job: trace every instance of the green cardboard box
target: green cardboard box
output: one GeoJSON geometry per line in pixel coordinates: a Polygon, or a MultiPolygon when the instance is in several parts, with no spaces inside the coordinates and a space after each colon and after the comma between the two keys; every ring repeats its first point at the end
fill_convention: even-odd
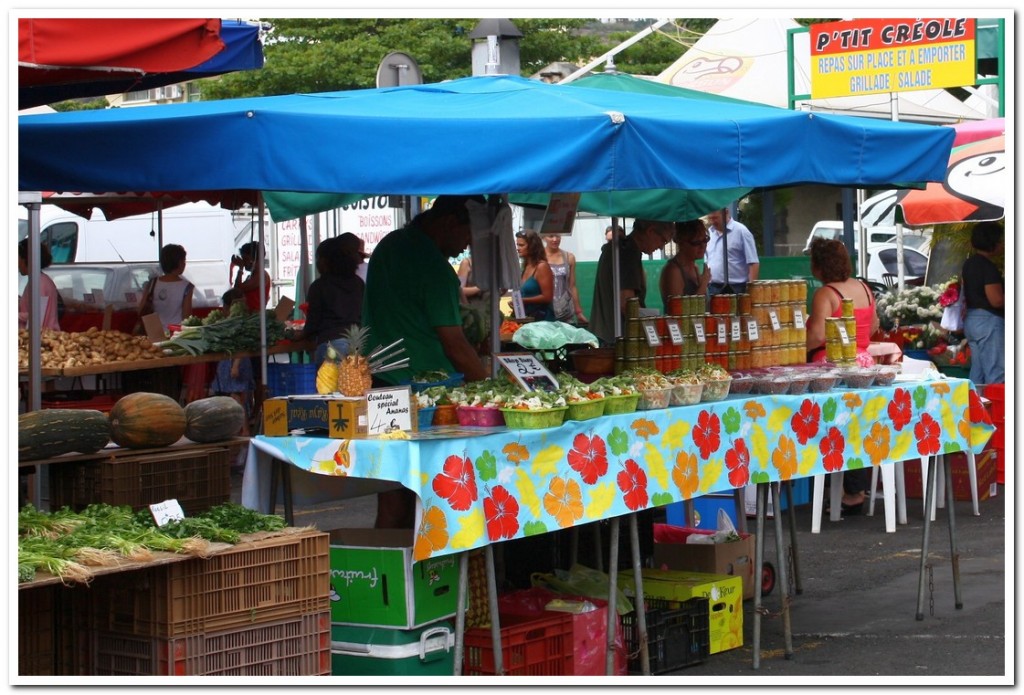
{"type": "MultiPolygon", "coordinates": [[[[740,576],[723,575],[693,572],[685,570],[661,570],[644,568],[642,572],[644,597],[678,601],[683,601],[696,597],[706,597],[709,601],[710,654],[712,654],[743,646],[743,582],[740,576]]],[[[636,592],[632,573],[618,574],[618,586],[629,598],[635,598],[636,592]]]]}
{"type": "Polygon", "coordinates": [[[454,615],[457,609],[458,579],[458,555],[445,556],[414,563],[412,559],[414,532],[410,529],[339,529],[330,532],[331,623],[411,629],[454,615]]]}

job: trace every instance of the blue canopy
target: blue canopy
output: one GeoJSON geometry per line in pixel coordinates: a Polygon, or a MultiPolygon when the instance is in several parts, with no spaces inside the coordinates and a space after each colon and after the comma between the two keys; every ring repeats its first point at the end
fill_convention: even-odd
{"type": "Polygon", "coordinates": [[[397,194],[576,192],[669,189],[682,191],[769,187],[813,183],[868,187],[943,179],[954,135],[953,130],[914,124],[782,110],[768,107],[547,84],[514,76],[487,76],[426,85],[177,104],[140,108],[19,116],[19,189],[63,191],[188,191],[240,189],[332,193],[367,192],[397,194]]]}

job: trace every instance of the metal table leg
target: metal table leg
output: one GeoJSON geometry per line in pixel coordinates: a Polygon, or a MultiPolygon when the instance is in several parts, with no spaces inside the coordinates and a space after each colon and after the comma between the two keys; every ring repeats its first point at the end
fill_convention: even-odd
{"type": "MultiPolygon", "coordinates": [[[[953,576],[954,592],[954,604],[956,610],[961,610],[963,606],[960,582],[959,554],[956,533],[954,502],[954,493],[952,479],[952,468],[951,463],[945,459],[945,455],[940,455],[943,462],[945,477],[946,505],[950,539],[950,553],[953,576]]],[[[976,490],[976,484],[972,489],[976,490]]]]}
{"type": "Polygon", "coordinates": [[[802,586],[800,577],[798,555],[798,548],[796,528],[796,524],[795,507],[791,481],[786,481],[782,483],[787,494],[788,504],[787,514],[789,522],[790,540],[790,550],[792,557],[792,567],[796,594],[802,594],[802,586]]]}
{"type": "MultiPolygon", "coordinates": [[[[619,537],[619,519],[616,517],[609,520],[610,530],[609,565],[608,574],[609,580],[608,599],[606,665],[606,674],[614,673],[614,639],[617,614],[616,610],[618,553],[619,537]]],[[[636,591],[637,597],[634,602],[639,604],[642,610],[643,603],[642,586],[637,584],[636,591]]]]}
{"type": "Polygon", "coordinates": [[[459,556],[459,572],[455,634],[453,676],[461,676],[464,658],[464,645],[465,623],[466,604],[468,592],[468,577],[469,551],[464,551],[459,556]]]}
{"type": "Polygon", "coordinates": [[[494,566],[493,546],[487,544],[485,551],[488,598],[488,603],[491,625],[492,644],[494,656],[495,675],[501,676],[505,674],[503,660],[496,584],[494,566]]]}
{"type": "MultiPolygon", "coordinates": [[[[641,564],[638,528],[638,523],[636,513],[631,513],[629,517],[633,571],[637,597],[636,604],[638,639],[640,646],[640,654],[642,675],[650,675],[648,635],[646,623],[646,614],[643,597],[642,569],[641,564]]],[[[614,593],[609,596],[609,615],[614,615],[615,597],[614,593]]],[[[613,671],[609,670],[606,675],[613,675],[613,671]]],[[[615,633],[611,633],[613,638],[615,633]]]]}
{"type": "Polygon", "coordinates": [[[782,617],[784,642],[784,654],[786,659],[790,660],[794,658],[791,624],[789,584],[787,580],[788,571],[784,546],[783,528],[782,521],[780,483],[770,483],[775,513],[773,513],[775,530],[776,550],[779,561],[779,582],[781,586],[782,617]]]}
{"type": "MultiPolygon", "coordinates": [[[[918,598],[916,620],[924,620],[924,609],[926,574],[926,568],[929,550],[931,516],[928,510],[933,509],[936,481],[936,468],[938,464],[937,460],[935,465],[927,466],[927,474],[925,484],[924,517],[923,534],[921,552],[919,577],[918,598]]],[[[922,457],[922,467],[924,471],[926,457],[922,457]]]]}
{"type": "MultiPolygon", "coordinates": [[[[766,508],[767,484],[757,484],[756,493],[756,529],[755,552],[755,571],[760,573],[764,559],[764,524],[766,508]]],[[[753,617],[754,621],[753,629],[752,660],[752,666],[755,671],[760,668],[760,645],[761,611],[762,598],[760,581],[755,581],[753,617]]]]}

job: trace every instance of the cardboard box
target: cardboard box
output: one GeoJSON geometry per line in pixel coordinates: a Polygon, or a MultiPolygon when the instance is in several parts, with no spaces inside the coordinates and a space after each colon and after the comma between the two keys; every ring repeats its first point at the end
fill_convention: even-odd
{"type": "MultiPolygon", "coordinates": [[[[998,494],[998,487],[996,481],[996,450],[986,450],[975,456],[977,479],[978,501],[983,501],[998,494]]],[[[952,466],[952,477],[954,492],[954,499],[958,501],[971,501],[970,480],[966,455],[962,451],[945,455],[947,463],[952,466]]],[[[923,499],[923,484],[919,459],[904,460],[904,473],[906,498],[923,499]]]]}
{"type": "MultiPolygon", "coordinates": [[[[643,588],[645,597],[681,601],[696,597],[708,598],[709,604],[710,654],[740,647],[743,643],[743,585],[741,577],[676,570],[645,569],[642,572],[643,588]]],[[[632,573],[618,575],[618,585],[629,597],[635,599],[636,593],[632,573]]]]}
{"type": "Polygon", "coordinates": [[[264,434],[268,436],[287,436],[295,429],[324,429],[328,437],[349,439],[367,437],[367,410],[365,398],[353,398],[305,396],[296,398],[283,396],[265,400],[263,405],[264,415],[264,434]]]}
{"type": "Polygon", "coordinates": [[[348,625],[364,625],[408,629],[422,626],[454,615],[457,609],[458,577],[458,555],[452,555],[412,563],[413,531],[404,529],[339,529],[330,532],[331,622],[348,625]]]}
{"type": "MultiPolygon", "coordinates": [[[[654,547],[654,566],[662,569],[691,571],[721,575],[740,576],[743,583],[743,599],[753,598],[756,579],[760,579],[760,573],[754,573],[755,543],[756,536],[752,534],[741,534],[741,540],[716,544],[668,543],[655,541],[654,547]]],[[[691,533],[705,535],[711,535],[712,530],[682,529],[687,535],[691,533]]]]}

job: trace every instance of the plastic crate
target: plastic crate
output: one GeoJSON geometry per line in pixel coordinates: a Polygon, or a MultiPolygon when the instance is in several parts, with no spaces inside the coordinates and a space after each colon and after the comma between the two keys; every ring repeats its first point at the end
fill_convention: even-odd
{"type": "MultiPolygon", "coordinates": [[[[568,613],[551,613],[542,617],[531,617],[508,615],[500,615],[502,661],[505,676],[537,676],[572,675],[574,647],[572,615],[568,613]]],[[[463,669],[463,675],[497,675],[495,670],[493,642],[490,628],[477,627],[465,631],[464,640],[465,651],[463,669]]]]}
{"type": "Polygon", "coordinates": [[[269,397],[317,394],[316,381],[317,367],[311,363],[272,363],[267,364],[267,389],[269,397]]]}
{"type": "Polygon", "coordinates": [[[269,622],[258,622],[233,630],[168,639],[139,637],[114,633],[95,632],[93,642],[94,664],[91,671],[94,675],[223,676],[309,676],[330,675],[330,611],[269,622]]]}
{"type": "Polygon", "coordinates": [[[116,506],[129,505],[135,511],[169,499],[177,499],[186,514],[197,514],[231,499],[230,466],[233,460],[232,448],[226,446],[176,451],[172,447],[161,453],[125,454],[97,460],[69,462],[50,468],[51,509],[67,506],[77,511],[92,503],[104,503],[116,506]]]}
{"type": "Polygon", "coordinates": [[[98,632],[150,638],[168,638],[213,633],[261,623],[291,619],[330,610],[329,535],[316,530],[277,536],[240,544],[206,559],[194,558],[132,573],[131,582],[118,575],[98,576],[87,590],[89,619],[98,632]]]}
{"type": "MultiPolygon", "coordinates": [[[[695,598],[682,602],[646,598],[645,603],[645,614],[650,672],[654,676],[699,663],[710,655],[709,601],[704,598],[695,598]]],[[[626,648],[629,656],[628,673],[641,674],[640,645],[637,613],[635,610],[621,617],[626,648]]]]}
{"type": "Polygon", "coordinates": [[[60,587],[46,586],[18,590],[18,675],[53,675],[57,673],[56,612],[56,593],[60,587]]]}

